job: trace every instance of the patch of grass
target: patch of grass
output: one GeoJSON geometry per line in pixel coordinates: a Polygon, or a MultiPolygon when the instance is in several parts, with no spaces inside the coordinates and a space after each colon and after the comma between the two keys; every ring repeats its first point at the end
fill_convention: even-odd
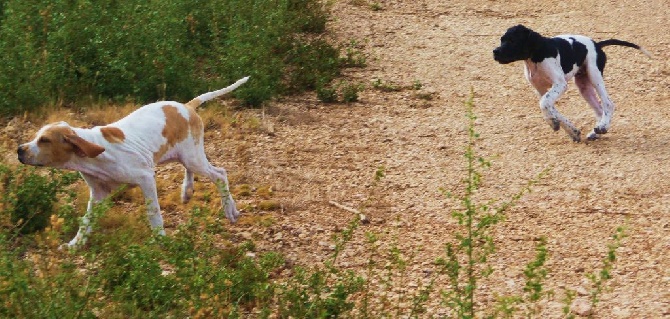
{"type": "Polygon", "coordinates": [[[372,87],[377,90],[384,92],[398,92],[403,90],[403,88],[399,85],[392,82],[385,82],[380,79],[376,78],[372,83],[372,87]]]}
{"type": "Polygon", "coordinates": [[[322,87],[317,90],[317,98],[321,101],[325,103],[333,103],[337,102],[341,100],[344,103],[351,103],[359,101],[359,93],[366,88],[365,86],[359,83],[349,82],[344,82],[344,81],[334,85],[330,85],[322,87]]]}
{"type": "Polygon", "coordinates": [[[347,44],[342,47],[346,55],[342,59],[342,64],[347,67],[365,67],[367,64],[367,59],[365,55],[361,49],[362,45],[356,40],[350,40],[347,44]]]}
{"type": "Polygon", "coordinates": [[[270,211],[277,210],[281,209],[281,204],[276,200],[263,200],[258,203],[258,209],[265,211],[270,211]]]}
{"type": "Polygon", "coordinates": [[[379,11],[383,10],[383,6],[378,2],[374,2],[369,5],[371,10],[374,11],[379,11]]]}
{"type": "Polygon", "coordinates": [[[199,94],[226,86],[243,76],[250,75],[251,80],[231,94],[250,106],[259,106],[277,95],[314,89],[317,78],[333,79],[344,66],[342,60],[362,64],[361,58],[352,56],[355,52],[345,49],[346,58],[340,59],[340,48],[311,35],[323,33],[330,15],[328,2],[313,0],[249,1],[229,0],[204,0],[195,5],[178,2],[149,3],[137,0],[101,4],[55,0],[47,3],[35,0],[8,0],[1,3],[3,13],[0,17],[0,53],[4,58],[0,68],[0,83],[6,94],[0,95],[0,115],[11,115],[49,105],[65,106],[116,103],[143,103],[159,100],[187,101],[199,94]]]}

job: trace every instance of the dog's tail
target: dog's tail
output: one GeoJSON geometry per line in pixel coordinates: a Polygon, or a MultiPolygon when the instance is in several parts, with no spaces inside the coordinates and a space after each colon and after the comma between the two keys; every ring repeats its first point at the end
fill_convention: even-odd
{"type": "Polygon", "coordinates": [[[237,81],[233,84],[225,88],[203,94],[193,99],[186,104],[187,107],[195,109],[202,104],[208,101],[228,93],[234,90],[249,80],[249,75],[237,81]]]}
{"type": "Polygon", "coordinates": [[[611,39],[602,41],[596,43],[596,46],[600,48],[611,45],[616,45],[629,47],[634,48],[639,50],[650,58],[652,58],[652,56],[648,51],[641,47],[633,43],[621,40],[615,39],[611,39]]]}

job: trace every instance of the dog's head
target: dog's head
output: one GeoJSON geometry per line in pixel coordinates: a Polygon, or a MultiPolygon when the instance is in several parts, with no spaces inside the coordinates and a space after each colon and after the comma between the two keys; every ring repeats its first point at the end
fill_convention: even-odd
{"type": "Polygon", "coordinates": [[[494,59],[501,64],[506,64],[517,61],[525,60],[529,58],[541,39],[541,35],[522,25],[516,25],[516,26],[509,28],[501,38],[501,45],[493,50],[494,59]]]}
{"type": "Polygon", "coordinates": [[[19,146],[17,152],[19,161],[24,164],[38,166],[60,167],[71,160],[73,156],[94,158],[106,150],[103,147],[85,140],[76,134],[70,125],[65,122],[60,122],[43,126],[37,133],[33,140],[19,146]]]}

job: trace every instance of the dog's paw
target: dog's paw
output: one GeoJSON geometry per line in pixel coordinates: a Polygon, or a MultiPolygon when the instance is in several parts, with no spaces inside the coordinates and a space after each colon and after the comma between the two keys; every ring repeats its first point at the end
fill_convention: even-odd
{"type": "Polygon", "coordinates": [[[600,136],[599,134],[593,131],[587,135],[587,140],[589,141],[593,141],[597,140],[600,136]]]}
{"type": "Polygon", "coordinates": [[[182,203],[185,204],[189,202],[192,197],[194,193],[194,189],[192,188],[188,188],[186,189],[182,189],[181,196],[182,203]]]}
{"type": "Polygon", "coordinates": [[[607,129],[606,127],[596,127],[593,129],[594,133],[599,134],[606,134],[608,130],[607,129]]]}
{"type": "Polygon", "coordinates": [[[554,131],[558,131],[560,128],[560,121],[558,119],[554,118],[553,118],[548,121],[550,121],[550,125],[554,131]]]}
{"type": "Polygon", "coordinates": [[[225,216],[228,218],[231,223],[236,223],[241,213],[237,210],[235,202],[232,198],[227,201],[229,202],[224,202],[222,203],[224,207],[225,216]]]}
{"type": "Polygon", "coordinates": [[[571,137],[573,141],[574,142],[578,143],[581,142],[581,132],[578,130],[577,129],[575,133],[574,131],[572,135],[571,133],[571,137]]]}

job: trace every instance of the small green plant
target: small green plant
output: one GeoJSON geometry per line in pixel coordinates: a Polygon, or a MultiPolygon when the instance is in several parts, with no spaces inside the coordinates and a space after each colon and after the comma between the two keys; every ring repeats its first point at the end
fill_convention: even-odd
{"type": "Polygon", "coordinates": [[[342,59],[342,64],[347,67],[365,67],[367,64],[367,59],[363,52],[361,51],[359,42],[355,40],[351,40],[348,44],[344,46],[345,55],[342,59]]]}
{"type": "MultiPolygon", "coordinates": [[[[0,179],[2,183],[2,203],[3,211],[7,212],[10,217],[10,222],[19,234],[29,234],[44,230],[48,225],[51,216],[56,210],[56,205],[61,194],[73,196],[66,188],[79,179],[79,175],[75,173],[63,173],[50,169],[47,175],[41,174],[33,168],[12,169],[6,166],[0,166],[0,179]]],[[[64,204],[71,207],[71,203],[64,204]]],[[[67,210],[68,206],[62,209],[67,210]]]]}
{"type": "Polygon", "coordinates": [[[338,95],[337,90],[338,89],[328,86],[319,86],[316,91],[317,95],[317,98],[321,101],[325,103],[332,103],[337,102],[338,95]]]}
{"type": "MultiPolygon", "coordinates": [[[[464,208],[451,213],[461,227],[461,231],[455,235],[457,243],[447,243],[445,249],[446,256],[437,260],[442,272],[447,275],[450,288],[441,292],[444,304],[454,312],[457,318],[475,318],[476,309],[475,295],[478,290],[478,281],[492,274],[493,270],[487,262],[489,256],[496,250],[490,230],[491,227],[504,220],[506,211],[511,207],[528,191],[535,181],[529,182],[526,187],[510,197],[508,201],[503,202],[494,207],[493,202],[478,204],[474,199],[474,195],[481,185],[481,169],[487,168],[492,164],[487,160],[475,154],[475,146],[479,135],[475,130],[474,95],[471,91],[470,98],[466,101],[468,124],[468,142],[465,152],[467,163],[467,175],[464,181],[465,187],[464,194],[459,198],[464,208]]],[[[542,172],[538,178],[542,177],[542,172]]]]}
{"type": "Polygon", "coordinates": [[[621,245],[623,240],[627,235],[623,226],[618,226],[612,237],[612,242],[608,244],[607,256],[602,260],[602,268],[597,273],[587,274],[587,278],[591,281],[593,287],[590,293],[590,300],[592,309],[595,309],[600,300],[600,296],[602,293],[604,288],[603,286],[607,280],[611,279],[612,277],[611,273],[616,259],[616,251],[621,245]]]}
{"type": "Polygon", "coordinates": [[[543,285],[549,272],[545,265],[548,257],[547,242],[546,237],[541,237],[536,247],[536,254],[535,259],[527,264],[524,273],[526,280],[523,290],[525,294],[524,302],[527,310],[526,315],[527,318],[532,318],[537,316],[540,309],[539,308],[538,301],[551,292],[544,291],[543,285]]]}
{"type": "Polygon", "coordinates": [[[347,243],[351,241],[355,231],[359,226],[358,220],[354,219],[343,231],[334,236],[335,246],[334,252],[325,263],[325,269],[318,268],[310,270],[300,267],[296,268],[293,276],[285,283],[279,287],[279,294],[284,297],[279,300],[279,314],[281,318],[337,318],[351,311],[356,304],[350,298],[364,288],[364,280],[354,272],[350,270],[343,271],[336,267],[337,258],[347,243]]]}
{"type": "Polygon", "coordinates": [[[575,318],[574,314],[571,311],[571,305],[573,302],[575,298],[576,294],[573,290],[567,290],[565,291],[565,295],[562,300],[563,304],[562,311],[564,318],[569,319],[573,319],[575,318]]]}
{"type": "Polygon", "coordinates": [[[374,2],[370,4],[370,7],[372,11],[379,11],[383,10],[383,6],[378,2],[374,2]]]}
{"type": "Polygon", "coordinates": [[[394,83],[390,82],[385,82],[378,78],[372,82],[372,87],[377,90],[384,92],[397,92],[402,90],[402,87],[394,83]]]}
{"type": "Polygon", "coordinates": [[[348,103],[357,102],[359,99],[359,93],[364,89],[363,85],[355,83],[346,83],[348,84],[344,84],[341,88],[342,94],[342,99],[344,103],[348,103]]]}
{"type": "Polygon", "coordinates": [[[520,310],[519,307],[523,307],[525,311],[524,318],[536,318],[541,310],[540,306],[538,302],[543,298],[553,294],[552,292],[544,290],[544,283],[549,272],[545,265],[548,255],[545,237],[541,237],[535,249],[536,252],[535,259],[527,264],[523,273],[526,280],[523,290],[524,293],[520,296],[511,296],[498,298],[498,304],[495,309],[493,317],[500,318],[514,318],[516,313],[520,310]]]}

